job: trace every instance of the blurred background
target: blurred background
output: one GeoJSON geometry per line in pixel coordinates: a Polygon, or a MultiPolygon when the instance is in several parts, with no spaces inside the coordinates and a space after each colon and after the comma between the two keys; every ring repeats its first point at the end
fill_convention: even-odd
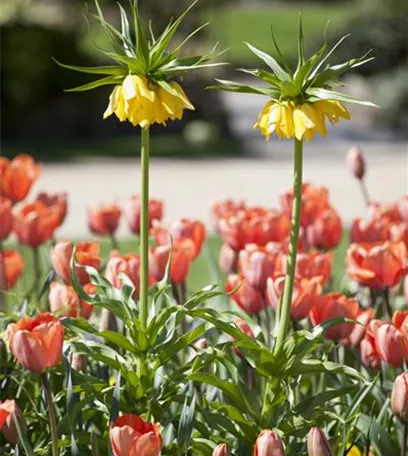
{"type": "MultiPolygon", "coordinates": [[[[296,57],[296,40],[299,12],[303,17],[307,49],[312,53],[320,46],[326,24],[330,19],[329,38],[332,45],[343,35],[350,32],[351,36],[333,57],[339,61],[362,55],[372,48],[375,60],[357,69],[346,81],[348,93],[375,101],[382,109],[356,109],[352,120],[331,131],[328,142],[317,141],[309,146],[311,159],[330,154],[342,160],[348,148],[355,144],[369,148],[382,168],[390,166],[390,158],[384,162],[384,156],[393,157],[395,168],[389,171],[390,185],[378,195],[390,192],[390,198],[407,191],[408,73],[408,2],[404,0],[324,0],[320,1],[298,0],[201,0],[188,17],[180,31],[184,35],[203,22],[211,22],[191,44],[188,53],[211,48],[215,42],[230,50],[222,57],[231,64],[215,71],[200,71],[182,82],[197,110],[193,112],[187,112],[182,121],[169,124],[168,128],[154,128],[153,155],[164,159],[163,177],[173,162],[182,179],[193,179],[202,193],[204,177],[198,178],[196,165],[191,165],[191,158],[206,160],[200,172],[208,165],[209,173],[221,172],[219,185],[213,180],[212,185],[214,196],[246,196],[240,181],[231,174],[240,161],[244,159],[242,171],[235,170],[237,176],[249,176],[248,163],[264,166],[266,160],[288,165],[288,178],[282,182],[272,173],[269,179],[282,185],[290,185],[291,144],[287,141],[272,140],[268,145],[252,127],[265,100],[259,97],[204,90],[215,77],[238,80],[244,77],[234,69],[261,65],[242,42],[247,41],[264,50],[273,53],[270,26],[274,26],[275,34],[288,60],[293,62],[296,57]],[[207,160],[229,160],[224,171],[207,160]]],[[[57,166],[58,162],[71,162],[128,157],[137,158],[138,142],[134,135],[139,133],[132,127],[119,122],[113,116],[104,121],[102,117],[111,90],[109,86],[83,93],[64,93],[63,90],[91,81],[93,76],[65,70],[54,63],[53,57],[65,63],[85,66],[105,64],[95,44],[104,45],[101,30],[84,19],[87,8],[94,9],[92,0],[87,6],[83,0],[1,0],[1,114],[2,154],[11,157],[20,152],[30,153],[40,160],[51,163],[44,183],[54,189],[70,179],[69,168],[57,166]]],[[[155,29],[162,29],[172,16],[180,14],[192,0],[139,0],[142,16],[153,20],[155,29]]],[[[99,0],[109,20],[118,24],[119,16],[116,0],[99,0]]],[[[314,172],[311,164],[310,179],[333,182],[332,174],[324,174],[323,162],[318,161],[314,172]]],[[[162,188],[153,178],[152,184],[161,197],[182,195],[182,189],[174,195],[169,187],[162,188]]],[[[185,207],[184,215],[197,215],[196,201],[185,207]]],[[[264,187],[260,186],[250,198],[266,200],[264,187]]],[[[102,200],[101,190],[95,188],[93,198],[102,200]]],[[[120,197],[125,191],[115,187],[116,196],[120,197]]],[[[76,188],[82,173],[76,169],[76,188]]],[[[255,167],[253,171],[254,184],[258,183],[255,167]]],[[[272,186],[267,190],[271,195],[276,189],[272,186]]],[[[123,171],[115,161],[119,175],[123,171]]],[[[344,192],[339,184],[339,198],[344,192]]]]}

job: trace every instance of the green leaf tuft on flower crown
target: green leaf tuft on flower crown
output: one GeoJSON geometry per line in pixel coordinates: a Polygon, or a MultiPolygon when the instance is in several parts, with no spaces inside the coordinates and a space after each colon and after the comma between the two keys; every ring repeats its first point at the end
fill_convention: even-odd
{"type": "Polygon", "coordinates": [[[360,104],[366,106],[376,106],[372,103],[356,99],[334,90],[340,84],[338,78],[350,70],[371,61],[374,57],[369,57],[370,51],[361,57],[352,59],[340,64],[330,65],[329,60],[336,49],[349,35],[342,37],[329,51],[325,31],[323,44],[317,52],[307,59],[304,53],[304,44],[302,20],[300,16],[299,22],[298,43],[298,62],[295,70],[291,69],[287,63],[278,45],[271,27],[272,39],[281,63],[270,55],[258,49],[249,43],[245,43],[250,50],[265,63],[269,70],[259,69],[241,69],[237,70],[256,77],[264,83],[262,86],[244,85],[231,81],[216,79],[221,85],[209,88],[226,91],[244,93],[249,93],[267,96],[271,99],[262,110],[254,127],[261,130],[262,134],[269,140],[271,134],[275,132],[279,138],[290,138],[294,137],[299,140],[311,140],[316,132],[326,136],[325,117],[333,124],[337,122],[342,118],[349,119],[351,115],[342,103],[360,104]]]}
{"type": "Polygon", "coordinates": [[[123,7],[119,4],[121,27],[120,31],[104,19],[104,14],[97,0],[95,0],[96,14],[90,14],[101,26],[111,46],[111,50],[99,50],[114,63],[114,65],[87,67],[68,65],[54,59],[57,64],[67,69],[83,73],[105,75],[101,79],[67,90],[69,92],[78,92],[90,90],[105,85],[115,85],[104,118],[114,113],[122,121],[130,121],[134,126],[140,125],[143,129],[154,123],[165,124],[167,120],[182,119],[183,109],[195,109],[181,87],[173,78],[194,70],[218,66],[224,63],[208,63],[213,59],[220,56],[224,51],[217,52],[217,45],[207,54],[188,56],[180,55],[185,44],[209,24],[206,23],[197,28],[173,48],[169,49],[170,44],[184,18],[199,0],[195,0],[177,19],[170,21],[165,30],[156,38],[149,23],[149,34],[143,28],[139,14],[137,0],[130,0],[131,20],[123,7]]]}

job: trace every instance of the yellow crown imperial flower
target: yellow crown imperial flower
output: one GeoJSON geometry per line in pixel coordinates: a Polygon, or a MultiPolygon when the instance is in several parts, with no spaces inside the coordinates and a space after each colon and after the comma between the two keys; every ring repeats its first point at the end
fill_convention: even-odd
{"type": "Polygon", "coordinates": [[[192,70],[219,65],[219,63],[206,63],[222,53],[215,54],[216,47],[208,54],[189,57],[180,57],[180,52],[185,43],[209,23],[203,25],[195,30],[189,35],[174,49],[169,50],[168,46],[182,21],[191,8],[196,4],[197,0],[174,21],[170,22],[162,34],[156,38],[150,28],[150,39],[148,40],[141,24],[136,1],[131,2],[134,32],[132,35],[128,17],[126,12],[120,4],[121,32],[106,21],[97,0],[95,0],[97,15],[92,15],[102,27],[109,40],[114,51],[102,51],[105,55],[113,61],[115,65],[96,67],[80,67],[57,62],[62,67],[83,73],[107,75],[100,79],[67,91],[83,91],[90,90],[103,85],[114,85],[107,108],[103,116],[104,120],[114,113],[120,121],[129,121],[135,126],[146,128],[155,123],[165,125],[168,120],[182,119],[184,109],[194,110],[194,107],[180,85],[172,79],[192,70]]]}
{"type": "Polygon", "coordinates": [[[272,31],[272,38],[276,49],[282,61],[282,65],[271,56],[247,43],[248,48],[263,61],[273,71],[267,71],[263,69],[239,70],[258,78],[268,85],[260,86],[243,85],[232,81],[217,80],[222,86],[211,87],[226,91],[250,93],[267,96],[270,98],[262,110],[253,129],[259,129],[268,141],[274,132],[279,139],[286,138],[309,141],[318,133],[322,136],[326,136],[326,118],[332,125],[343,119],[350,119],[350,113],[342,103],[351,103],[374,106],[372,103],[358,100],[333,90],[333,88],[339,85],[338,78],[349,70],[373,59],[367,55],[332,66],[326,63],[335,50],[348,36],[344,36],[331,50],[326,53],[327,47],[326,37],[322,47],[312,56],[306,60],[304,54],[302,22],[300,17],[299,26],[298,49],[298,63],[294,72],[287,64],[278,46],[272,31]]]}

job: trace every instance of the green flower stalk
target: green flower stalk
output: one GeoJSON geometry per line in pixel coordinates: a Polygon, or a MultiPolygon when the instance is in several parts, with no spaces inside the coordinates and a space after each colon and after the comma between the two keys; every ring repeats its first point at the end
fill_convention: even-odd
{"type": "Polygon", "coordinates": [[[265,63],[269,70],[261,69],[239,70],[257,78],[263,82],[263,86],[245,85],[231,81],[217,80],[221,85],[213,87],[221,90],[267,96],[269,99],[262,110],[254,126],[269,140],[271,135],[275,133],[280,138],[294,139],[294,185],[291,230],[285,285],[278,316],[277,338],[274,349],[276,354],[281,350],[288,330],[296,265],[297,249],[300,227],[302,176],[303,142],[312,140],[316,133],[326,136],[326,119],[333,125],[342,119],[349,119],[351,115],[343,103],[359,104],[367,106],[375,106],[371,103],[355,99],[333,89],[340,85],[338,78],[350,70],[373,59],[367,55],[331,66],[329,60],[335,50],[349,35],[344,36],[329,51],[326,39],[319,50],[309,58],[305,58],[302,22],[300,17],[298,40],[298,62],[294,71],[287,63],[279,48],[272,31],[272,39],[281,61],[280,63],[270,55],[246,43],[250,50],[265,63]]]}
{"type": "Polygon", "coordinates": [[[216,53],[216,46],[209,54],[190,56],[180,56],[181,52],[185,44],[208,24],[203,25],[195,30],[178,44],[175,48],[170,48],[170,44],[184,18],[197,2],[197,0],[175,20],[170,22],[160,36],[155,37],[150,26],[147,34],[142,26],[136,1],[131,1],[131,19],[120,4],[121,31],[107,22],[97,0],[95,0],[97,13],[93,17],[102,27],[113,49],[102,51],[104,55],[112,61],[113,65],[94,67],[80,67],[57,62],[61,67],[84,73],[104,75],[104,77],[84,85],[68,90],[76,92],[89,90],[106,85],[114,85],[104,116],[105,119],[113,114],[122,122],[129,121],[132,125],[141,127],[141,212],[140,245],[141,270],[140,279],[139,317],[143,329],[147,327],[148,307],[149,250],[148,241],[149,159],[150,151],[150,125],[155,124],[165,125],[168,121],[182,118],[185,108],[193,111],[194,107],[180,85],[175,79],[193,70],[216,66],[221,64],[208,62],[222,53],[216,53]]]}

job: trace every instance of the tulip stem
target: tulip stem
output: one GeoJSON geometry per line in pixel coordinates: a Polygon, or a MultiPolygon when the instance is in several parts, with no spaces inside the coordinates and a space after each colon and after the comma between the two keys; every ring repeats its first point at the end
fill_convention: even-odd
{"type": "Polygon", "coordinates": [[[370,199],[367,187],[365,182],[364,179],[361,179],[360,182],[361,189],[364,201],[367,207],[370,203],[370,199]]]}
{"type": "Polygon", "coordinates": [[[33,294],[36,294],[38,287],[39,286],[41,277],[40,260],[38,247],[34,247],[32,248],[33,256],[33,261],[34,275],[33,294]]]}
{"type": "Polygon", "coordinates": [[[383,301],[382,299],[383,307],[383,311],[384,317],[391,319],[392,312],[390,302],[389,288],[385,288],[383,294],[383,301]]]}
{"type": "Polygon", "coordinates": [[[118,250],[119,252],[119,245],[114,233],[112,233],[114,232],[110,233],[110,238],[113,251],[114,250],[118,250]]]}
{"type": "MultiPolygon", "coordinates": [[[[4,255],[3,246],[2,240],[0,240],[0,260],[3,264],[0,264],[0,311],[7,313],[8,309],[7,308],[7,291],[6,270],[5,259],[3,255],[4,255]]],[[[5,329],[3,328],[1,327],[1,329],[5,329]]]]}
{"type": "Polygon", "coordinates": [[[149,225],[148,214],[149,192],[149,163],[150,141],[150,136],[149,127],[141,128],[141,196],[140,201],[141,205],[140,226],[140,290],[139,311],[140,321],[143,329],[146,329],[148,312],[148,296],[149,274],[149,261],[148,257],[149,253],[149,225]]]}
{"type": "Polygon", "coordinates": [[[271,319],[267,303],[265,296],[262,296],[262,300],[265,316],[265,323],[267,335],[266,341],[267,339],[267,344],[268,348],[271,348],[271,319]]]}
{"type": "Polygon", "coordinates": [[[48,411],[50,427],[51,435],[52,452],[52,456],[58,456],[58,441],[57,420],[56,413],[51,390],[50,383],[48,378],[48,374],[45,372],[41,374],[43,385],[44,392],[45,394],[48,411]]]}
{"type": "Polygon", "coordinates": [[[303,141],[295,139],[294,148],[294,185],[292,209],[292,215],[290,241],[284,289],[282,301],[279,312],[280,318],[276,343],[274,352],[278,353],[281,349],[285,339],[289,323],[296,264],[297,250],[300,227],[301,204],[302,192],[302,178],[303,156],[303,141]]]}
{"type": "Polygon", "coordinates": [[[401,450],[401,456],[406,456],[408,451],[408,422],[404,422],[403,425],[403,432],[401,450]]]}

